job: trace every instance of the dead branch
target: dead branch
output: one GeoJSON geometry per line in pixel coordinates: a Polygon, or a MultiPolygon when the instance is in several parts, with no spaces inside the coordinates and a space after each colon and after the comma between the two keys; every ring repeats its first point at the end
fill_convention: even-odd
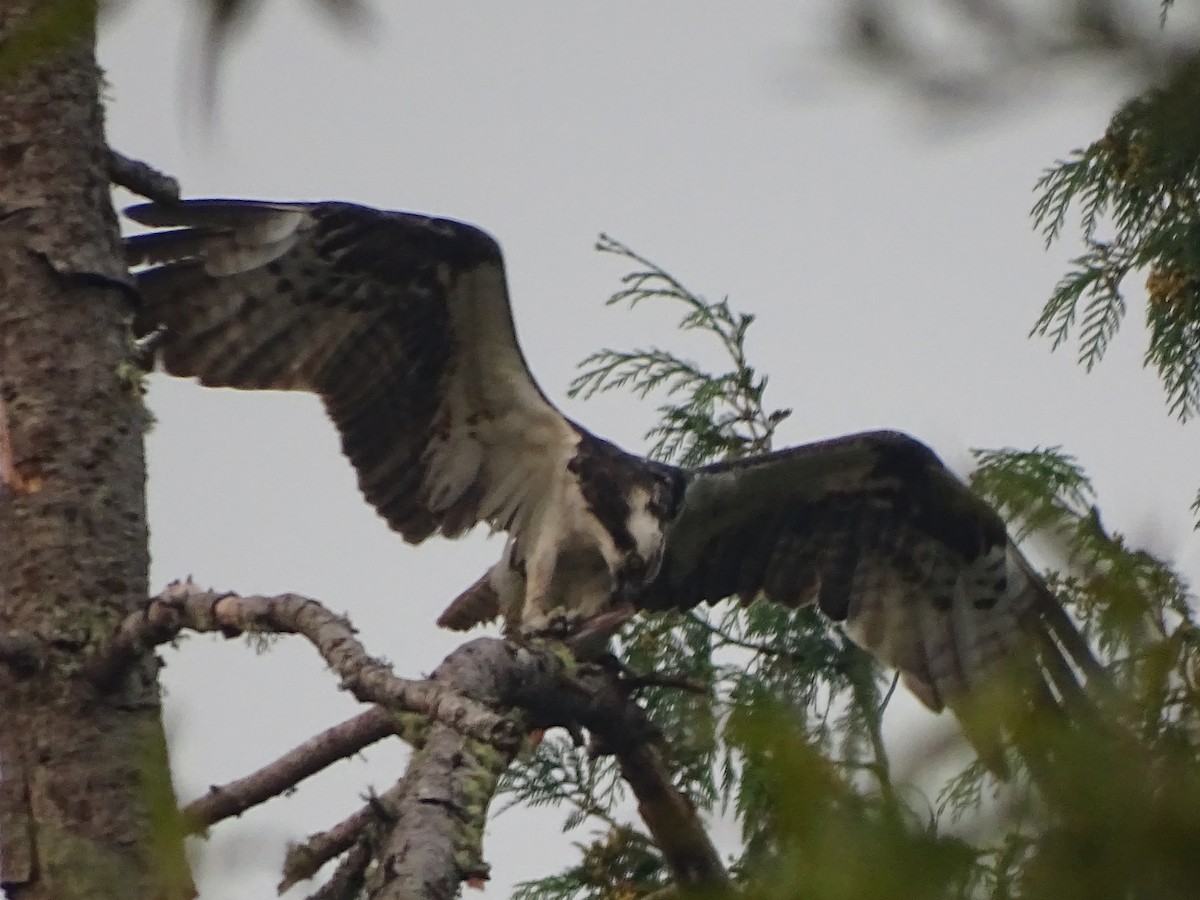
{"type": "Polygon", "coordinates": [[[167,599],[167,595],[176,585],[172,584],[159,596],[151,599],[142,609],[123,620],[115,634],[85,663],[83,674],[87,682],[99,693],[107,693],[115,689],[137,659],[154,647],[174,640],[189,624],[182,615],[181,604],[167,599]]]}
{"type": "Polygon", "coordinates": [[[110,147],[108,151],[108,174],[112,183],[125,188],[135,194],[160,203],[174,203],[180,200],[180,186],[178,180],[161,172],[144,162],[127,157],[110,147]]]}
{"type": "Polygon", "coordinates": [[[372,859],[371,844],[364,838],[360,838],[346,855],[328,881],[310,896],[307,900],[354,900],[362,895],[362,889],[366,880],[366,871],[372,859]]]}
{"type": "MultiPolygon", "coordinates": [[[[621,759],[647,824],[680,885],[726,886],[728,878],[690,803],[673,786],[652,743],[657,734],[641,708],[634,704],[611,671],[595,666],[582,666],[556,646],[527,647],[482,637],[453,651],[431,677],[491,707],[519,706],[527,710],[532,722],[544,726],[580,723],[621,759]]],[[[425,747],[410,762],[406,777],[409,787],[399,802],[397,819],[381,843],[378,871],[391,878],[378,897],[453,897],[461,880],[485,877],[480,844],[485,815],[499,775],[512,762],[513,749],[489,747],[442,726],[435,726],[425,747]]]]}
{"type": "Polygon", "coordinates": [[[380,900],[406,900],[413,897],[453,900],[462,881],[481,883],[488,878],[489,868],[483,860],[482,844],[487,808],[501,775],[515,757],[515,748],[503,749],[467,737],[444,725],[435,725],[425,746],[411,758],[405,777],[408,787],[397,803],[395,823],[385,830],[378,851],[378,891],[370,894],[380,900]]]}
{"type": "Polygon", "coordinates": [[[392,709],[420,713],[477,739],[496,744],[515,743],[521,728],[506,717],[431,680],[408,680],[397,677],[388,664],[369,656],[347,620],[334,614],[318,601],[292,593],[269,597],[240,595],[203,590],[190,580],[173,583],[123,622],[114,636],[85,666],[84,675],[96,690],[109,690],[122,678],[133,661],[153,646],[173,640],[181,631],[218,632],[230,638],[246,633],[299,634],[307,638],[341,679],[341,686],[363,702],[376,703],[392,709]]]}
{"type": "Polygon", "coordinates": [[[365,831],[374,821],[395,822],[400,799],[409,786],[407,779],[401,779],[384,794],[371,797],[364,806],[328,830],[310,835],[304,842],[289,845],[283,865],[283,877],[277,888],[280,894],[302,881],[312,878],[323,865],[364,840],[365,831]]]}
{"type": "MultiPolygon", "coordinates": [[[[658,751],[659,735],[611,668],[580,664],[558,643],[519,645],[498,639],[478,638],[452,652],[428,680],[399,679],[386,664],[369,656],[349,623],[315,600],[292,594],[244,597],[202,590],[190,581],[171,585],[126,622],[86,668],[95,685],[111,685],[138,655],[188,629],[235,636],[248,632],[300,634],[309,640],[356,698],[404,713],[418,713],[433,722],[398,785],[338,825],[289,850],[282,888],[309,877],[323,864],[369,838],[377,864],[366,875],[371,897],[454,897],[462,881],[481,882],[488,876],[481,849],[486,812],[501,774],[511,764],[522,738],[534,727],[585,727],[599,745],[618,756],[646,823],[681,886],[725,886],[728,878],[690,803],[671,783],[658,751]]],[[[185,811],[203,824],[236,814],[329,764],[357,741],[383,730],[385,713],[373,710],[310,741],[253,775],[210,793],[185,811]]],[[[346,877],[364,870],[347,861],[346,877]]]]}
{"type": "Polygon", "coordinates": [[[33,634],[23,631],[0,632],[0,663],[18,677],[27,677],[36,673],[41,669],[45,656],[41,644],[33,634]]]}
{"type": "Polygon", "coordinates": [[[642,674],[627,675],[622,678],[621,682],[627,690],[633,693],[652,687],[657,687],[677,690],[697,695],[704,696],[710,693],[711,689],[710,685],[696,678],[651,672],[642,674]]]}
{"type": "Polygon", "coordinates": [[[379,707],[374,707],[353,718],[327,729],[250,775],[224,785],[211,787],[206,794],[186,806],[181,813],[191,833],[200,832],[217,822],[241,813],[294,787],[302,780],[388,736],[405,730],[405,725],[396,717],[379,707]]]}

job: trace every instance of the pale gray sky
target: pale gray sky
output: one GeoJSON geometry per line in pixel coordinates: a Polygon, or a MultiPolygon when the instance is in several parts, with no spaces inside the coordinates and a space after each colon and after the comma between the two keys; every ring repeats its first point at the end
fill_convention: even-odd
{"type": "MultiPolygon", "coordinates": [[[[674,314],[603,308],[625,268],[590,248],[603,229],[659,262],[694,289],[759,314],[749,342],[754,362],[771,375],[768,402],[796,410],[781,430],[781,445],[880,426],[904,429],[928,442],[962,472],[969,447],[1064,445],[1094,476],[1109,527],[1200,572],[1187,506],[1199,480],[1195,433],[1167,418],[1157,382],[1139,364],[1144,343],[1137,313],[1098,371],[1084,376],[1070,355],[1024,337],[1074,246],[1045,252],[1028,219],[1033,181],[1054,158],[1099,135],[1125,86],[1113,77],[1030,80],[1027,98],[996,117],[941,118],[897,87],[866,78],[837,56],[828,4],[686,2],[571,4],[541,2],[384,4],[366,42],[343,38],[303,4],[274,3],[222,62],[217,124],[207,132],[190,85],[197,36],[185,4],[133,0],[101,30],[112,144],[178,175],[188,196],[347,200],[464,218],[496,234],[506,253],[517,327],[531,368],[549,397],[591,429],[637,451],[654,409],[623,395],[585,404],[564,398],[576,362],[599,346],[665,344],[702,357],[706,351],[673,332],[674,314]]],[[[370,649],[410,676],[428,671],[460,641],[432,624],[438,610],[495,559],[501,544],[481,537],[407,548],[361,500],[331,428],[312,398],[211,391],[155,377],[149,400],[159,423],[149,437],[153,586],[190,573],[206,585],[245,592],[301,591],[349,612],[370,649]]],[[[167,654],[168,724],[181,799],[247,772],[355,710],[306,644],[286,639],[260,657],[241,643],[194,638],[167,654]]],[[[387,788],[401,771],[403,752],[393,748],[341,766],[298,791],[219,828],[198,854],[197,873],[205,900],[263,897],[273,892],[284,842],[328,826],[357,806],[366,787],[387,788]]],[[[552,816],[509,812],[494,823],[485,848],[495,876],[486,896],[505,897],[513,881],[545,873],[574,855],[552,816]]],[[[931,718],[907,716],[893,731],[928,728],[931,718]]]]}

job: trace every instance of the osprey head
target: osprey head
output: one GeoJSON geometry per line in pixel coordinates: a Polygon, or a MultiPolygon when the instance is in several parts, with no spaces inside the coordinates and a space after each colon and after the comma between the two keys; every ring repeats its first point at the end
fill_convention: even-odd
{"type": "Polygon", "coordinates": [[[667,533],[681,506],[686,483],[682,471],[642,461],[642,469],[625,493],[626,511],[620,536],[614,534],[614,541],[620,553],[618,564],[613,569],[612,601],[617,604],[634,603],[648,584],[656,577],[661,566],[667,533]]]}
{"type": "Polygon", "coordinates": [[[589,434],[584,434],[567,469],[578,478],[579,488],[612,580],[611,601],[616,604],[635,600],[657,573],[662,561],[663,546],[668,526],[681,508],[687,476],[683,470],[635,456],[589,434]]]}

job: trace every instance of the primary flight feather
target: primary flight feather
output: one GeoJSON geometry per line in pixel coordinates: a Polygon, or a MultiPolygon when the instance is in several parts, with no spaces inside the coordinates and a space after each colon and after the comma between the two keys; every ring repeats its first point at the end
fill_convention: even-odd
{"type": "Polygon", "coordinates": [[[968,490],[925,445],[901,433],[871,432],[688,470],[627,453],[568,420],[546,399],[527,369],[514,333],[500,248],[488,234],[462,222],[346,204],[208,200],[132,207],[126,214],[144,225],[168,228],[128,239],[129,263],[140,268],[137,334],[163,329],[159,358],[165,371],[212,386],[309,391],[321,396],[366,498],[405,540],[417,544],[436,532],[452,538],[481,521],[509,535],[502,558],[443,614],[440,623],[461,629],[502,613],[513,626],[535,632],[563,622],[579,625],[632,608],[677,609],[734,595],[796,606],[814,603],[862,646],[896,669],[924,704],[957,708],[1002,667],[1027,671],[1051,702],[1068,702],[1078,690],[1071,664],[1092,669],[1094,662],[1063,610],[1009,538],[1000,517],[968,490]]]}

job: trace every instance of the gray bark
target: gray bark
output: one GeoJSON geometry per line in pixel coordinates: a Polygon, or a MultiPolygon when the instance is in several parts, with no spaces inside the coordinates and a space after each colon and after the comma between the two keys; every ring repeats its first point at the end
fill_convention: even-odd
{"type": "Polygon", "coordinates": [[[147,562],[142,435],[146,422],[137,372],[128,364],[131,300],[108,190],[108,163],[90,26],[66,22],[81,5],[0,1],[0,198],[0,496],[0,633],[30,636],[41,645],[37,666],[0,666],[0,884],[12,898],[179,897],[192,894],[178,834],[161,722],[155,659],[144,653],[109,692],[95,693],[80,676],[83,658],[147,597],[147,562]]]}

